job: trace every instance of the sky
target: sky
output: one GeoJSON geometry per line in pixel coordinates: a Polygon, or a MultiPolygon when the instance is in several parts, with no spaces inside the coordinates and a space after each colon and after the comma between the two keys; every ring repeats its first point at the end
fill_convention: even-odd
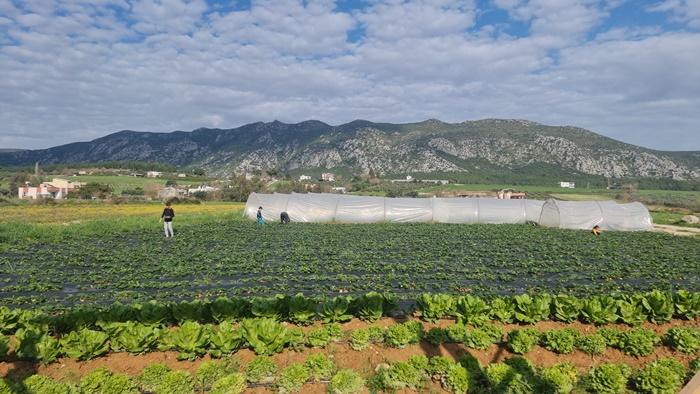
{"type": "Polygon", "coordinates": [[[0,0],[0,148],[40,149],[94,139],[122,130],[162,132],[191,131],[202,127],[230,129],[259,121],[293,123],[314,119],[336,126],[359,118],[374,122],[411,123],[433,118],[452,123],[490,118],[525,119],[553,126],[574,125],[620,141],[656,150],[700,150],[700,0],[232,0],[0,0]]]}

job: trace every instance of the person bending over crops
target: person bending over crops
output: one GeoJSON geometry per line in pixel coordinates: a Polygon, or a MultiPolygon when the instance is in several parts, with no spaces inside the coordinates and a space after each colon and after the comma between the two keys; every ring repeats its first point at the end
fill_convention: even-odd
{"type": "Polygon", "coordinates": [[[290,222],[290,219],[288,214],[286,213],[288,212],[281,212],[280,216],[281,224],[286,224],[290,222]]]}
{"type": "Polygon", "coordinates": [[[598,225],[595,225],[591,231],[592,234],[596,235],[600,235],[602,231],[598,225]]]}
{"type": "Polygon", "coordinates": [[[166,207],[165,207],[161,216],[159,220],[159,224],[163,220],[164,224],[165,237],[170,237],[174,236],[173,228],[172,225],[172,221],[175,215],[174,211],[171,207],[171,202],[166,202],[166,207]]]}
{"type": "Polygon", "coordinates": [[[260,205],[257,212],[257,216],[258,224],[263,225],[265,224],[263,219],[262,214],[263,207],[261,206],[260,205]]]}

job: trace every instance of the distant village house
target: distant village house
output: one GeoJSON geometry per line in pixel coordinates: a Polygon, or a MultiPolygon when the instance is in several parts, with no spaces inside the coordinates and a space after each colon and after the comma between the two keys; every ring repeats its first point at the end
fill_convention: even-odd
{"type": "Polygon", "coordinates": [[[562,188],[575,188],[575,183],[573,182],[559,182],[559,186],[562,188]]]}
{"type": "Polygon", "coordinates": [[[60,178],[55,178],[50,182],[41,183],[38,187],[32,187],[27,185],[18,189],[18,197],[21,199],[28,199],[49,198],[60,199],[65,198],[68,192],[76,192],[82,186],[86,183],[62,179],[60,178]]]}
{"type": "Polygon", "coordinates": [[[323,173],[321,179],[319,180],[325,181],[329,181],[331,182],[335,180],[334,174],[332,173],[323,173]]]}
{"type": "Polygon", "coordinates": [[[163,173],[159,171],[148,171],[146,175],[146,177],[151,178],[163,177],[163,173]]]}
{"type": "Polygon", "coordinates": [[[301,175],[299,178],[300,183],[301,181],[310,180],[311,178],[311,176],[305,175],[301,175]]]}

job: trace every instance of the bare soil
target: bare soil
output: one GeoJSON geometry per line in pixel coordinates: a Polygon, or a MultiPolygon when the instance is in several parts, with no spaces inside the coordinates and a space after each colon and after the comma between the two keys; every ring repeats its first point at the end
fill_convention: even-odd
{"type": "MultiPolygon", "coordinates": [[[[455,360],[467,353],[473,354],[484,366],[503,361],[507,358],[515,356],[506,349],[505,343],[495,344],[485,351],[470,349],[461,344],[444,344],[436,347],[424,341],[420,344],[410,345],[403,349],[388,348],[378,343],[363,351],[355,351],[346,343],[334,343],[325,348],[308,348],[299,353],[289,349],[272,357],[281,370],[292,363],[303,363],[310,354],[324,353],[333,359],[339,369],[349,368],[365,376],[371,375],[379,364],[408,360],[411,355],[424,354],[429,357],[442,356],[455,360]]],[[[14,359],[11,352],[8,361],[0,361],[0,377],[19,379],[37,373],[57,380],[78,382],[80,378],[98,367],[104,366],[116,373],[123,373],[136,376],[147,366],[154,363],[164,363],[175,369],[189,371],[193,376],[202,362],[212,359],[208,356],[195,361],[178,361],[176,351],[156,352],[135,356],[124,353],[114,353],[89,361],[78,361],[68,358],[62,358],[57,363],[42,365],[14,359]]],[[[562,362],[569,362],[576,366],[581,374],[587,374],[590,367],[596,365],[621,362],[637,369],[659,358],[668,357],[678,360],[687,367],[689,362],[698,357],[671,350],[665,346],[656,346],[653,355],[646,357],[629,357],[614,349],[608,348],[603,355],[593,357],[577,350],[569,355],[557,354],[537,346],[525,356],[538,366],[549,366],[562,362]]],[[[569,324],[550,321],[544,321],[533,326],[540,330],[573,327],[586,334],[595,332],[595,326],[576,322],[569,324]]],[[[673,326],[700,326],[700,318],[693,321],[676,320],[662,325],[647,323],[641,325],[655,331],[661,335],[673,326]]],[[[242,370],[256,355],[251,350],[242,349],[232,357],[239,361],[242,370]]],[[[303,389],[304,394],[324,394],[327,387],[324,383],[306,384],[303,389]]],[[[366,328],[370,325],[354,318],[353,321],[343,324],[343,329],[348,333],[360,328],[366,328]]],[[[385,318],[375,324],[386,326],[416,318],[385,318]]],[[[454,324],[454,320],[443,320],[435,324],[423,323],[426,331],[435,326],[444,327],[454,324]]],[[[438,383],[434,383],[421,392],[444,393],[438,383]]],[[[268,387],[255,387],[246,391],[252,393],[269,393],[272,389],[268,387]]],[[[524,326],[510,324],[503,325],[504,333],[524,326]]],[[[627,331],[630,327],[623,325],[607,325],[627,331]]],[[[318,322],[312,326],[303,328],[305,332],[322,324],[318,322]]]]}
{"type": "Polygon", "coordinates": [[[700,236],[700,228],[690,227],[685,227],[670,225],[654,224],[653,226],[655,231],[659,231],[666,232],[676,235],[691,236],[700,236]]]}

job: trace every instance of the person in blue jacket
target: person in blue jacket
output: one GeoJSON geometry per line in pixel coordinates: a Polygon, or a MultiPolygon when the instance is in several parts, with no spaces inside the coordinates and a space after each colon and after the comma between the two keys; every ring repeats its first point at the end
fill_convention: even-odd
{"type": "Polygon", "coordinates": [[[258,224],[263,225],[265,224],[263,219],[262,214],[263,207],[261,206],[260,205],[257,212],[257,216],[258,224]]]}

